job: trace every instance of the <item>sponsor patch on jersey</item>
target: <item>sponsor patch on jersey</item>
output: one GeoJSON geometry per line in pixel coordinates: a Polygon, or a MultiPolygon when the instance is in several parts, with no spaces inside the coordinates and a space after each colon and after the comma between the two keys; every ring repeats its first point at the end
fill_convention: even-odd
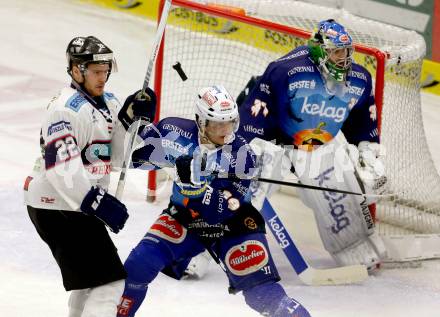
{"type": "Polygon", "coordinates": [[[53,204],[55,202],[55,198],[42,196],[41,195],[40,200],[43,203],[49,204],[53,204]]]}
{"type": "Polygon", "coordinates": [[[288,60],[301,56],[307,55],[309,53],[308,49],[303,49],[305,50],[301,50],[297,52],[287,56],[283,58],[278,59],[277,61],[283,61],[288,60]]]}
{"type": "Polygon", "coordinates": [[[332,119],[336,122],[341,122],[345,119],[346,111],[346,107],[341,107],[327,106],[325,101],[323,99],[320,104],[309,102],[308,97],[305,97],[301,110],[301,113],[305,113],[311,115],[318,115],[318,116],[332,119]]]}
{"type": "Polygon", "coordinates": [[[47,135],[49,136],[53,134],[64,130],[65,129],[68,131],[72,131],[72,127],[70,122],[62,120],[52,124],[48,127],[47,135]]]}
{"type": "Polygon", "coordinates": [[[165,130],[167,130],[172,131],[177,133],[181,136],[186,137],[184,138],[191,139],[193,134],[192,132],[186,131],[179,127],[175,125],[171,124],[163,124],[162,128],[165,130]]]}
{"type": "Polygon", "coordinates": [[[178,142],[166,139],[162,139],[161,142],[162,147],[164,148],[173,150],[173,153],[171,154],[184,154],[184,155],[188,154],[191,144],[190,144],[186,146],[185,147],[178,142]]]}
{"type": "Polygon", "coordinates": [[[263,243],[257,240],[249,240],[239,245],[235,246],[228,250],[226,254],[225,261],[228,268],[232,273],[239,276],[243,276],[257,271],[264,267],[268,263],[269,257],[266,248],[263,243]]]}
{"type": "Polygon", "coordinates": [[[310,72],[312,73],[315,72],[315,68],[312,66],[298,66],[289,70],[287,74],[289,75],[287,76],[291,76],[297,73],[310,72]]]}
{"type": "Polygon", "coordinates": [[[367,78],[365,74],[361,72],[353,71],[353,70],[349,72],[349,76],[361,79],[365,81],[367,81],[367,78]]]}
{"type": "Polygon", "coordinates": [[[260,91],[268,95],[270,95],[271,94],[269,85],[267,84],[261,83],[260,86],[260,91]]]}
{"type": "Polygon", "coordinates": [[[349,85],[347,88],[347,92],[351,94],[357,95],[358,96],[362,96],[362,95],[364,92],[365,91],[365,87],[362,88],[360,87],[349,85]]]}
{"type": "Polygon", "coordinates": [[[289,90],[291,91],[297,89],[315,89],[316,85],[316,81],[314,80],[308,81],[310,80],[301,80],[299,81],[295,81],[289,84],[289,90]]]}
{"type": "Polygon", "coordinates": [[[263,136],[264,134],[264,128],[257,128],[252,125],[248,124],[243,126],[244,131],[255,134],[263,136]]]}
{"type": "Polygon", "coordinates": [[[244,225],[248,228],[252,230],[253,230],[257,229],[257,225],[255,221],[252,217],[246,217],[244,220],[244,225]]]}
{"type": "Polygon", "coordinates": [[[68,108],[72,109],[73,111],[78,112],[81,107],[82,106],[88,102],[85,98],[78,93],[76,93],[68,99],[65,106],[68,108]]]}
{"type": "Polygon", "coordinates": [[[162,214],[151,227],[148,233],[152,234],[164,239],[173,243],[181,243],[185,238],[187,233],[187,229],[185,228],[172,217],[166,214],[162,214]]]}
{"type": "Polygon", "coordinates": [[[213,192],[213,188],[211,186],[207,185],[206,187],[206,191],[204,195],[202,200],[202,204],[209,205],[211,203],[211,199],[213,192]]]}

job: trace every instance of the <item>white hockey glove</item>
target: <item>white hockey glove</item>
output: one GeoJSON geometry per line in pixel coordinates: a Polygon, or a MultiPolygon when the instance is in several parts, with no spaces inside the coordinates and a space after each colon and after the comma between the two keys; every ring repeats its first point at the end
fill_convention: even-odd
{"type": "MultiPolygon", "coordinates": [[[[353,163],[357,172],[365,187],[367,193],[379,195],[384,193],[386,189],[387,178],[385,174],[385,166],[383,161],[384,155],[384,149],[380,144],[366,141],[361,141],[357,147],[351,144],[348,145],[348,150],[349,156],[353,163]]],[[[373,203],[376,201],[369,201],[369,203],[373,203]]]]}

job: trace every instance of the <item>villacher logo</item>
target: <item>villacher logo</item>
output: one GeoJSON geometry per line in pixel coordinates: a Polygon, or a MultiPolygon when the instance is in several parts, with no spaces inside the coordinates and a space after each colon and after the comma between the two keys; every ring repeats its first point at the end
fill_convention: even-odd
{"type": "Polygon", "coordinates": [[[185,239],[187,231],[184,227],[177,222],[174,218],[169,215],[164,214],[160,216],[152,226],[148,232],[152,234],[169,241],[175,243],[180,243],[185,239]]]}
{"type": "Polygon", "coordinates": [[[263,243],[257,240],[249,240],[240,245],[234,246],[227,252],[225,260],[227,266],[230,271],[234,274],[240,276],[246,275],[257,271],[267,265],[269,259],[267,250],[263,243]]]}

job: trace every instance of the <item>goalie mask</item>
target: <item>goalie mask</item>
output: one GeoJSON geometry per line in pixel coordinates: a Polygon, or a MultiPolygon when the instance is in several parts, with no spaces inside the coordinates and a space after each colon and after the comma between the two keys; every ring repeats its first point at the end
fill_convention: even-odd
{"type": "Polygon", "coordinates": [[[87,37],[76,37],[71,40],[66,49],[67,65],[67,73],[72,77],[72,69],[73,65],[77,65],[84,77],[87,70],[87,66],[90,64],[109,64],[109,71],[107,75],[107,81],[111,72],[117,72],[117,66],[116,61],[113,56],[113,51],[94,36],[89,36],[87,37]]]}
{"type": "Polygon", "coordinates": [[[318,30],[314,34],[308,43],[310,52],[311,59],[318,65],[323,72],[326,78],[332,79],[337,82],[345,82],[347,74],[351,68],[352,62],[352,56],[354,51],[352,43],[352,39],[343,26],[332,19],[321,21],[318,26],[318,30]]]}
{"type": "Polygon", "coordinates": [[[232,141],[239,126],[239,118],[238,107],[234,100],[223,86],[209,86],[201,89],[198,94],[195,106],[195,118],[199,129],[201,141],[203,143],[211,143],[215,145],[223,145],[232,141]]]}

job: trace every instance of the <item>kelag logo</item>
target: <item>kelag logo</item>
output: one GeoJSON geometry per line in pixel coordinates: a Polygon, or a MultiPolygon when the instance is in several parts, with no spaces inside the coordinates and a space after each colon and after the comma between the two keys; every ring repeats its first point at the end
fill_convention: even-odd
{"type": "Polygon", "coordinates": [[[127,9],[131,9],[137,7],[143,3],[137,0],[114,0],[113,3],[116,6],[120,8],[127,9]]]}

